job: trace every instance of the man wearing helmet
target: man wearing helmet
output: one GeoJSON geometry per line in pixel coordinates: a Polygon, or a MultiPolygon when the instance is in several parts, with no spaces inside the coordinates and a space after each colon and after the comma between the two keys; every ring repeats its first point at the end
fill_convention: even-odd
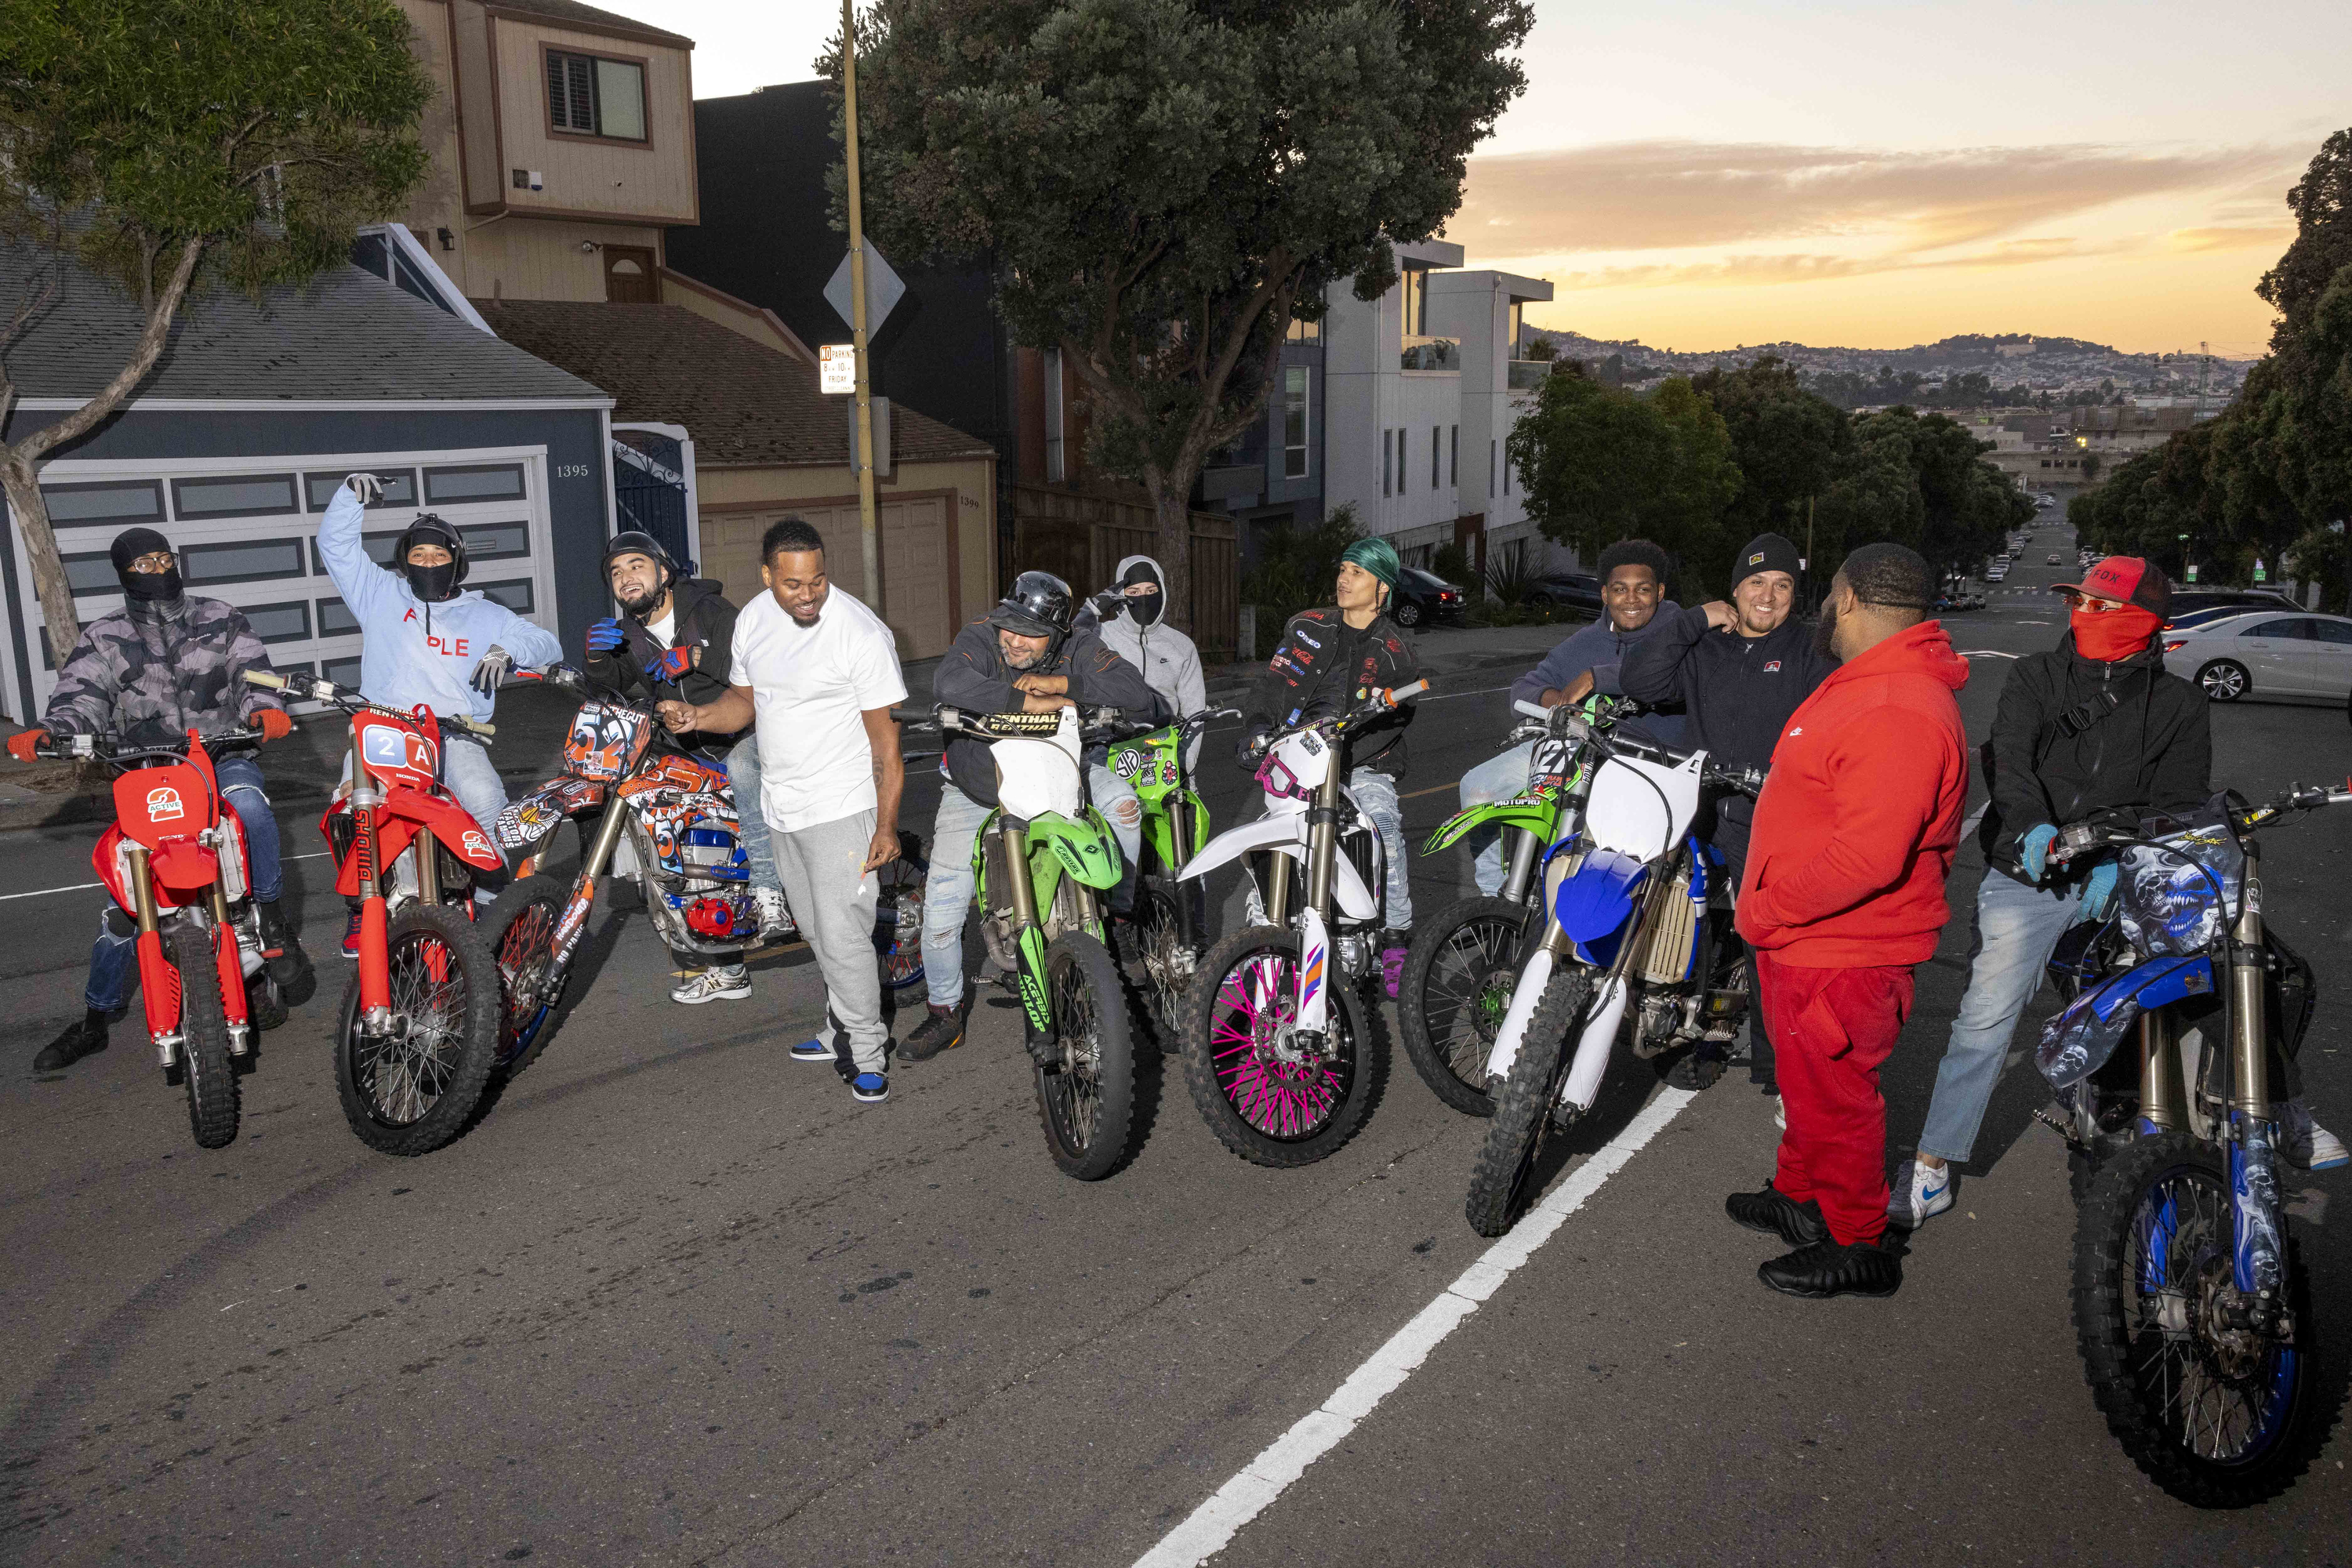
{"type": "MultiPolygon", "coordinates": [[[[714,705],[733,685],[731,648],[739,613],[713,581],[693,577],[651,535],[632,530],[614,536],[604,555],[608,586],[622,614],[593,622],[587,627],[585,669],[591,678],[635,700],[714,705]]],[[[680,743],[723,762],[731,780],[763,938],[781,936],[793,930],[760,804],[761,779],[755,727],[748,724],[734,733],[689,732],[677,737],[680,743]]],[[[687,1005],[749,996],[751,984],[743,964],[722,959],[672,988],[672,1000],[687,1005]]]]}
{"type": "MultiPolygon", "coordinates": [[[[383,485],[373,473],[354,473],[338,489],[321,521],[317,539],[320,558],[363,636],[360,688],[371,702],[489,721],[499,682],[515,667],[542,667],[561,658],[556,636],[478,592],[460,591],[467,570],[467,545],[457,529],[429,513],[419,515],[395,538],[390,566],[377,566],[362,542],[366,509],[382,503],[383,485]]],[[[443,732],[444,781],[457,800],[488,832],[508,802],[503,784],[480,742],[451,729],[443,732]]],[[[354,911],[343,951],[354,957],[358,916],[354,911]]]]}
{"type": "MultiPolygon", "coordinates": [[[[1343,554],[1331,606],[1304,611],[1288,621],[1266,671],[1258,677],[1244,704],[1244,735],[1240,760],[1244,768],[1255,770],[1268,735],[1286,723],[1349,710],[1373,690],[1409,685],[1419,678],[1417,656],[1408,637],[1384,613],[1402,565],[1394,549],[1385,539],[1357,540],[1343,554]]],[[[1348,786],[1381,837],[1386,865],[1385,921],[1381,954],[1385,993],[1396,998],[1412,923],[1408,863],[1396,783],[1407,767],[1404,729],[1412,717],[1407,707],[1358,732],[1348,786]]]]}
{"type": "MultiPolygon", "coordinates": [[[[1050,712],[1070,705],[1118,707],[1139,721],[1166,712],[1140,670],[1107,646],[1093,626],[1074,627],[1073,592],[1059,577],[1035,571],[1020,574],[1010,593],[987,616],[964,627],[935,671],[934,694],[939,703],[975,712],[1050,712]]],[[[947,776],[935,824],[925,893],[923,942],[929,1015],[906,1040],[900,1054],[907,1060],[924,1060],[962,1043],[967,1007],[961,935],[974,891],[971,862],[978,830],[996,804],[994,766],[985,743],[960,739],[950,743],[941,763],[947,776]]],[[[1140,815],[1132,788],[1111,773],[1098,747],[1087,752],[1092,801],[1109,820],[1127,862],[1133,865],[1140,846],[1140,815]]]]}

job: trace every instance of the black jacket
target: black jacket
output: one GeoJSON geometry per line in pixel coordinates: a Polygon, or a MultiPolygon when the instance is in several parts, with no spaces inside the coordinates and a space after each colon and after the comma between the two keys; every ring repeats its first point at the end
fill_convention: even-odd
{"type": "Polygon", "coordinates": [[[2207,698],[2190,682],[2165,672],[2158,647],[2112,664],[2080,658],[2069,633],[2056,649],[2018,659],[2003,689],[1982,759],[1990,795],[1979,837],[1989,863],[2021,881],[2018,840],[2038,825],[2063,826],[2105,808],[2179,809],[2200,805],[2210,797],[2210,735],[2207,698]]]}
{"type": "MultiPolygon", "coordinates": [[[[964,626],[935,670],[934,697],[939,703],[978,714],[1022,710],[1024,697],[1012,683],[1021,674],[1066,676],[1070,699],[1081,706],[1116,706],[1139,722],[1151,717],[1173,718],[1167,705],[1149,685],[1142,671],[1106,646],[1096,630],[1087,627],[1068,634],[1050,658],[1028,672],[1013,670],[1003,660],[996,629],[984,617],[964,626]]],[[[984,805],[997,805],[994,767],[986,742],[959,738],[947,744],[944,759],[951,781],[969,797],[984,805]]],[[[1091,747],[1087,759],[1100,762],[1105,748],[1091,747]]]]}
{"type": "MultiPolygon", "coordinates": [[[[1773,632],[1756,639],[1710,628],[1704,608],[1694,607],[1661,617],[1665,626],[1626,650],[1618,679],[1625,694],[1652,706],[1679,706],[1688,717],[1687,743],[1731,768],[1768,766],[1778,738],[1799,705],[1839,666],[1837,658],[1815,648],[1812,626],[1792,618],[1773,632]]],[[[1722,816],[1739,825],[1752,818],[1752,803],[1744,795],[1727,795],[1717,804],[1722,816]]]]}
{"type": "MultiPolygon", "coordinates": [[[[1244,702],[1244,742],[1236,759],[1248,769],[1251,741],[1289,724],[1347,711],[1372,690],[1409,685],[1420,677],[1417,655],[1410,637],[1384,615],[1377,615],[1364,629],[1349,628],[1338,607],[1306,610],[1289,620],[1265,672],[1255,679],[1244,702]]],[[[1358,731],[1352,742],[1351,764],[1402,779],[1408,763],[1403,731],[1413,713],[1408,705],[1358,731]]]]}
{"type": "MultiPolygon", "coordinates": [[[[647,678],[644,668],[665,651],[639,616],[625,613],[619,616],[626,639],[618,650],[586,655],[584,669],[593,679],[610,686],[630,700],[649,702],[676,699],[701,705],[713,702],[731,687],[731,642],[738,609],[721,595],[719,583],[694,577],[673,584],[674,645],[691,649],[692,667],[675,682],[647,678]]],[[[741,731],[728,735],[694,735],[679,738],[698,749],[730,746],[741,737],[741,731]]]]}

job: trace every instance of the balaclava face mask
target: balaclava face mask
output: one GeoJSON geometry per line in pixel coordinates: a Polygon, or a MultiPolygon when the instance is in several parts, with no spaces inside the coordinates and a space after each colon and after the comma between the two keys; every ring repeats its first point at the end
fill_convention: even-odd
{"type": "Polygon", "coordinates": [[[160,574],[131,572],[131,563],[149,554],[173,550],[168,540],[152,529],[134,528],[124,531],[112,542],[109,553],[126,599],[134,603],[167,605],[183,598],[183,579],[176,564],[160,574]]]}
{"type": "Polygon", "coordinates": [[[436,542],[452,550],[458,542],[452,536],[435,537],[443,532],[439,527],[429,526],[404,536],[402,570],[412,591],[420,601],[430,604],[442,602],[453,596],[456,591],[457,566],[454,559],[437,565],[420,565],[406,559],[406,552],[419,542],[436,542]]]}
{"type": "Polygon", "coordinates": [[[2094,614],[2079,605],[2069,616],[2076,649],[2085,658],[2105,663],[2116,662],[2144,651],[2161,626],[2161,619],[2154,612],[2135,604],[2094,614]]]}
{"type": "Polygon", "coordinates": [[[1164,589],[1157,574],[1148,563],[1139,562],[1129,568],[1122,580],[1121,588],[1140,584],[1149,585],[1152,592],[1143,595],[1127,596],[1124,608],[1139,628],[1157,624],[1161,615],[1165,600],[1164,589]]]}

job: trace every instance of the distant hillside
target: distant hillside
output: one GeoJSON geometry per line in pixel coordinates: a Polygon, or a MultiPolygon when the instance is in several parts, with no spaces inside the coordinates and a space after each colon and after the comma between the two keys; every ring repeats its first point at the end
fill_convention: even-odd
{"type": "Polygon", "coordinates": [[[1873,350],[1778,342],[1703,353],[1675,353],[1633,341],[1595,340],[1572,331],[1529,328],[1528,337],[1549,339],[1559,357],[1582,362],[1630,384],[1747,363],[1769,353],[1792,363],[1818,392],[1845,405],[1907,400],[1933,402],[1931,395],[1951,383],[1955,401],[1963,403],[2105,401],[2117,396],[2181,396],[2200,393],[2223,399],[2235,393],[2252,363],[2195,353],[2132,354],[2084,340],[2017,334],[1966,334],[1902,349],[1873,350]]]}

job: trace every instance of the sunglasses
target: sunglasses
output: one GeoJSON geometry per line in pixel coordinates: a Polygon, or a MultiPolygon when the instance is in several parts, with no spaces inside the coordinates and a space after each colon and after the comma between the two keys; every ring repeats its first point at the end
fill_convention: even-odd
{"type": "Polygon", "coordinates": [[[2121,602],[2086,595],[2074,590],[2063,590],[2061,595],[2071,608],[2093,614],[2105,613],[2125,607],[2121,602]]]}

